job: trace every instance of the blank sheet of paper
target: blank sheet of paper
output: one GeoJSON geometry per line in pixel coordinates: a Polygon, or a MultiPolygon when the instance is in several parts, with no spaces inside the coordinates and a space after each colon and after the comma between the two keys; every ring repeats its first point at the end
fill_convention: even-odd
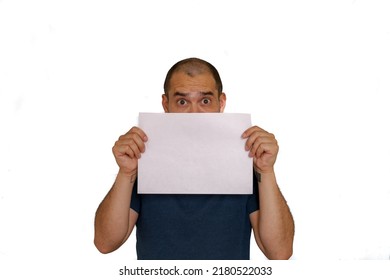
{"type": "Polygon", "coordinates": [[[251,119],[249,114],[222,113],[139,113],[139,126],[147,135],[146,149],[138,163],[138,192],[148,194],[251,194],[253,186],[253,167],[252,160],[245,149],[246,140],[241,138],[242,133],[251,126],[251,119]]]}

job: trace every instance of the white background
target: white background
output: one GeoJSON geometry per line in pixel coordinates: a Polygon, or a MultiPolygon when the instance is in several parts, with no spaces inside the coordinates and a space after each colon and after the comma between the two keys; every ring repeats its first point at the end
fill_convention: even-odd
{"type": "MultiPolygon", "coordinates": [[[[276,167],[280,187],[288,202],[296,222],[296,234],[293,260],[334,260],[389,259],[390,253],[389,101],[390,85],[390,6],[388,1],[365,0],[299,1],[85,1],[22,1],[0,0],[0,263],[15,279],[19,278],[17,273],[55,275],[58,280],[71,271],[99,278],[109,263],[111,270],[136,258],[133,236],[121,249],[109,255],[102,255],[93,247],[93,221],[96,208],[113,183],[117,170],[111,148],[118,137],[137,123],[138,112],[162,112],[161,102],[162,86],[167,70],[178,60],[194,56],[208,60],[219,69],[227,96],[227,112],[252,113],[252,122],[277,135],[280,151],[276,167]]],[[[264,258],[258,249],[253,246],[251,256],[255,260],[264,258]]]]}

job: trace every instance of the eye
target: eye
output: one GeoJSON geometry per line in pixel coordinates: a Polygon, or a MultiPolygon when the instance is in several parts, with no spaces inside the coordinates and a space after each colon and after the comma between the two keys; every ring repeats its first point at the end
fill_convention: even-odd
{"type": "Polygon", "coordinates": [[[203,98],[205,99],[202,99],[202,104],[206,105],[210,103],[211,101],[211,100],[207,98],[203,98]]]}
{"type": "Polygon", "coordinates": [[[187,104],[186,100],[182,99],[181,99],[177,101],[178,105],[181,105],[182,106],[187,104]]]}

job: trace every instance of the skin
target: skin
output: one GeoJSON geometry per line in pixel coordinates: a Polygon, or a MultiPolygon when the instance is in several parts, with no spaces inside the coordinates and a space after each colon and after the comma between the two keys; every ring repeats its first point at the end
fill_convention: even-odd
{"type": "MultiPolygon", "coordinates": [[[[242,137],[247,140],[244,148],[253,159],[253,166],[255,171],[261,174],[261,180],[258,184],[261,209],[250,214],[250,220],[253,230],[255,239],[258,246],[268,259],[287,259],[291,257],[293,248],[294,228],[294,222],[288,206],[277,184],[274,167],[279,148],[274,135],[257,126],[252,126],[242,133],[242,137]]],[[[139,127],[133,127],[126,134],[119,137],[112,150],[119,167],[119,171],[114,184],[109,192],[97,209],[95,220],[95,237],[94,242],[99,251],[103,253],[109,253],[120,247],[129,237],[138,219],[138,213],[129,208],[133,186],[137,175],[138,160],[145,151],[145,143],[148,139],[146,134],[139,127]]],[[[226,95],[222,92],[219,96],[213,77],[208,72],[191,77],[182,72],[175,72],[171,78],[168,96],[162,95],[162,105],[165,112],[186,113],[223,112],[226,104],[226,95]]]]}

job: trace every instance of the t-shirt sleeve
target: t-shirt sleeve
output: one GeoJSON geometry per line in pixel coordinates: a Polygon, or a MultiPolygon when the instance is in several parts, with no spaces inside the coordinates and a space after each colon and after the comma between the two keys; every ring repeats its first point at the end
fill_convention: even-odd
{"type": "Polygon", "coordinates": [[[137,178],[134,183],[131,200],[130,207],[132,209],[138,213],[140,212],[141,205],[141,201],[140,196],[137,191],[138,187],[137,180],[137,178]]]}
{"type": "Polygon", "coordinates": [[[247,207],[247,210],[248,214],[249,214],[260,209],[259,200],[259,193],[257,179],[254,173],[253,174],[253,194],[249,196],[247,207]]]}

